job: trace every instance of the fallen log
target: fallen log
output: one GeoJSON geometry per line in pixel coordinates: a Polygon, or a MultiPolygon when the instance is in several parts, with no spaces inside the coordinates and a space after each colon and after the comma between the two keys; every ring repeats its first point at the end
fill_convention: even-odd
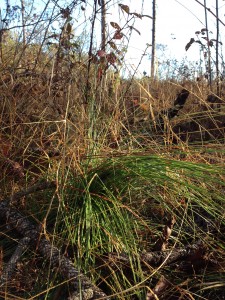
{"type": "Polygon", "coordinates": [[[173,106],[165,110],[161,110],[156,119],[157,129],[157,131],[164,131],[165,129],[165,125],[167,125],[165,122],[172,120],[174,117],[178,116],[179,111],[183,108],[189,95],[189,91],[185,89],[182,89],[181,92],[178,93],[176,98],[174,101],[173,106]]]}
{"type": "Polygon", "coordinates": [[[225,117],[224,113],[221,113],[217,111],[204,111],[194,115],[193,115],[192,119],[190,116],[184,121],[172,126],[172,135],[175,135],[174,141],[175,143],[180,140],[186,142],[199,142],[206,141],[211,142],[220,141],[220,140],[224,141],[225,133],[225,117]]]}
{"type": "MultiPolygon", "coordinates": [[[[201,261],[202,263],[205,262],[205,256],[207,248],[205,246],[202,241],[199,240],[191,245],[187,245],[186,247],[180,248],[169,249],[165,251],[161,251],[141,252],[139,258],[142,265],[143,269],[148,269],[148,266],[155,267],[163,266],[167,266],[171,264],[185,261],[186,262],[190,262],[194,265],[199,263],[201,261]]],[[[101,260],[102,262],[102,267],[109,266],[113,269],[123,268],[126,265],[129,269],[130,263],[129,256],[124,253],[119,254],[114,252],[108,254],[103,257],[101,257],[98,264],[101,268],[101,260]]]]}

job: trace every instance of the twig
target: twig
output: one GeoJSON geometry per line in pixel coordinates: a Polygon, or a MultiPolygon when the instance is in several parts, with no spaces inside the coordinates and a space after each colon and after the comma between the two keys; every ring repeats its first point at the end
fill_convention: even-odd
{"type": "Polygon", "coordinates": [[[16,202],[21,198],[28,195],[42,190],[56,188],[56,182],[54,181],[50,182],[44,181],[40,181],[34,185],[31,186],[26,189],[20,191],[14,194],[10,197],[9,202],[12,203],[16,202]]]}
{"type": "Polygon", "coordinates": [[[12,276],[17,263],[20,260],[23,253],[28,247],[29,243],[30,243],[30,239],[26,237],[23,237],[19,242],[17,247],[15,251],[11,257],[7,265],[4,269],[0,279],[0,286],[2,286],[10,280],[12,276]]]}

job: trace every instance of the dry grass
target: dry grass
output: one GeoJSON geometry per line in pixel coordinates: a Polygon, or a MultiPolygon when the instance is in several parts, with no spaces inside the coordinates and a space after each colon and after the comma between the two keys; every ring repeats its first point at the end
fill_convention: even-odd
{"type": "Polygon", "coordinates": [[[16,71],[12,74],[4,70],[0,73],[1,113],[1,141],[4,146],[1,153],[12,159],[25,158],[28,152],[38,148],[46,158],[53,149],[61,155],[67,155],[72,152],[75,159],[79,161],[90,154],[94,146],[96,155],[110,151],[130,151],[135,150],[135,146],[141,147],[144,139],[144,147],[156,146],[155,141],[166,141],[170,143],[171,135],[174,126],[189,124],[188,129],[179,127],[180,131],[187,133],[188,137],[183,139],[184,143],[188,140],[193,142],[207,139],[205,136],[215,129],[218,133],[211,137],[221,139],[222,133],[219,129],[224,123],[223,104],[219,104],[219,109],[213,104],[206,102],[208,91],[206,84],[199,84],[195,82],[186,82],[182,83],[165,81],[157,81],[146,78],[139,80],[135,78],[132,82],[120,78],[111,72],[100,80],[95,78],[96,74],[92,72],[91,79],[88,85],[88,99],[86,93],[87,83],[84,76],[80,76],[84,71],[83,64],[81,68],[74,67],[70,75],[65,72],[59,75],[51,72],[51,67],[48,73],[40,73],[36,71],[16,71]],[[160,111],[172,107],[176,94],[184,87],[190,91],[190,95],[185,106],[179,113],[179,117],[169,122],[164,134],[160,134],[151,130],[152,124],[160,111]],[[194,120],[195,125],[190,124],[194,120]]]}
{"type": "MultiPolygon", "coordinates": [[[[0,136],[0,168],[3,170],[0,175],[0,187],[1,197],[9,195],[27,185],[35,182],[41,178],[55,178],[66,182],[68,173],[71,172],[78,177],[94,167],[102,160],[109,157],[124,156],[137,153],[141,156],[149,153],[162,155],[179,161],[223,165],[225,160],[223,144],[225,118],[222,98],[219,107],[206,101],[209,91],[206,83],[165,81],[158,81],[147,78],[129,80],[121,78],[111,70],[102,78],[98,78],[96,66],[92,65],[88,75],[87,70],[87,62],[85,58],[78,64],[74,64],[72,68],[62,63],[55,69],[53,61],[47,57],[43,60],[48,62],[48,67],[39,63],[33,71],[27,70],[27,60],[21,60],[20,69],[14,69],[12,73],[6,68],[0,72],[0,119],[1,123],[0,136]],[[159,112],[172,106],[177,94],[182,88],[186,88],[191,93],[185,106],[174,120],[165,120],[165,132],[158,132],[154,125],[159,112]]],[[[31,290],[30,286],[25,285],[27,269],[37,269],[38,259],[34,259],[31,266],[22,265],[21,274],[15,273],[18,290],[26,289],[31,290]]],[[[28,209],[32,206],[36,210],[35,202],[45,206],[45,199],[34,199],[28,205],[25,201],[20,203],[20,207],[28,209]]],[[[149,195],[148,202],[134,203],[139,208],[149,212],[152,199],[149,195]],[[144,208],[140,205],[144,203],[144,208]]],[[[156,203],[153,213],[161,215],[162,207],[156,203]]],[[[185,293],[188,293],[188,288],[184,287],[185,293]]],[[[121,284],[118,282],[118,291],[121,284]]],[[[36,274],[35,278],[41,277],[36,274]]],[[[140,188],[138,192],[143,193],[140,188]]]]}

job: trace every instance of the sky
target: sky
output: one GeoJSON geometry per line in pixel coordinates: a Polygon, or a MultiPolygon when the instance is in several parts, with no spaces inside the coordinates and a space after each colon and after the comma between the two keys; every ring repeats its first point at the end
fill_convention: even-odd
{"type": "MultiPolygon", "coordinates": [[[[188,51],[185,51],[185,45],[189,42],[191,38],[196,38],[195,32],[205,28],[205,17],[203,7],[194,0],[156,0],[156,44],[165,46],[167,51],[157,50],[157,61],[164,59],[173,59],[190,61],[199,60],[199,44],[195,43],[190,47],[188,51]]],[[[146,44],[151,44],[151,36],[152,22],[151,18],[144,17],[141,19],[135,17],[135,23],[129,23],[135,28],[130,36],[126,30],[126,38],[120,41],[114,41],[118,44],[122,42],[126,48],[129,39],[127,51],[124,62],[127,68],[125,72],[131,71],[131,74],[138,67],[137,75],[142,76],[144,71],[150,76],[151,63],[149,57],[151,50],[151,46],[147,50],[147,56],[142,56],[146,48],[146,44]],[[139,63],[142,58],[142,64],[139,63]]],[[[129,6],[130,12],[134,12],[151,16],[152,14],[152,0],[108,0],[107,20],[108,24],[107,30],[110,38],[115,30],[110,24],[110,22],[117,22],[122,28],[126,22],[129,16],[120,9],[118,4],[122,3],[129,6]]],[[[73,26],[75,34],[79,35],[85,27],[88,36],[90,37],[91,21],[94,0],[86,0],[86,4],[84,1],[85,10],[80,12],[80,16],[74,15],[73,26]]],[[[208,19],[210,34],[210,38],[216,38],[216,21],[212,14],[208,12],[208,19]]],[[[219,4],[219,14],[222,21],[225,22],[225,0],[218,0],[219,4]]],[[[48,0],[34,0],[36,6],[41,12],[48,0]]],[[[215,13],[216,0],[205,0],[208,7],[215,13]]],[[[223,41],[225,34],[225,26],[220,23],[220,40],[223,41]]],[[[98,27],[96,31],[97,40],[100,41],[100,15],[98,15],[98,27]]],[[[50,0],[51,5],[62,2],[65,6],[66,0],[50,0]]],[[[21,2],[17,0],[11,0],[11,5],[21,2]]],[[[199,0],[200,3],[204,3],[204,0],[199,0]]],[[[73,0],[67,0],[68,4],[73,0]]]]}
{"type": "MultiPolygon", "coordinates": [[[[195,32],[205,28],[205,13],[203,7],[194,0],[156,0],[157,5],[156,12],[156,43],[168,46],[165,55],[169,58],[177,58],[180,62],[184,58],[188,61],[192,61],[199,60],[199,44],[195,43],[186,51],[185,46],[190,40],[192,38],[197,38],[195,32]]],[[[133,70],[138,63],[147,43],[151,44],[151,35],[152,21],[148,18],[144,18],[141,20],[137,20],[134,27],[141,31],[140,37],[137,33],[133,32],[129,46],[129,50],[126,57],[127,63],[133,70]]],[[[210,33],[210,38],[216,38],[216,20],[214,16],[208,12],[208,25],[210,33]]],[[[150,60],[145,58],[139,68],[139,73],[142,74],[145,70],[149,76],[150,72],[150,60]]],[[[225,22],[225,0],[219,0],[219,15],[222,21],[225,22]]],[[[144,0],[144,14],[151,14],[152,6],[152,1],[148,0],[144,0]]],[[[141,0],[131,1],[132,10],[138,11],[141,7],[141,0]]],[[[216,0],[207,0],[206,2],[211,11],[215,13],[216,0]]],[[[225,30],[224,25],[220,24],[220,40],[224,40],[225,30]]],[[[157,55],[159,60],[162,52],[158,51],[157,55]]],[[[200,0],[201,4],[205,1],[200,0]]],[[[200,41],[204,41],[201,37],[200,41]]],[[[150,47],[148,52],[151,52],[150,47]]]]}

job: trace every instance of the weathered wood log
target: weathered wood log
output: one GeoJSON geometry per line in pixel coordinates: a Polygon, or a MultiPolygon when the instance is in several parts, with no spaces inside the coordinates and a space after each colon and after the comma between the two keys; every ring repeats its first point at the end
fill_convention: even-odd
{"type": "MultiPolygon", "coordinates": [[[[0,202],[0,218],[8,224],[27,240],[29,245],[30,246],[35,249],[41,254],[49,261],[52,268],[57,268],[63,277],[63,278],[67,280],[70,285],[74,300],[79,299],[87,300],[92,299],[98,299],[104,297],[107,299],[107,295],[91,282],[89,278],[77,270],[71,260],[61,254],[59,249],[52,245],[52,244],[40,231],[39,227],[30,222],[28,218],[23,215],[18,211],[11,205],[12,201],[17,201],[21,197],[29,194],[35,191],[40,190],[46,188],[55,187],[55,183],[46,183],[42,182],[31,187],[26,190],[16,193],[11,199],[7,199],[0,202]]],[[[10,267],[10,275],[12,271],[10,267]]],[[[4,277],[2,280],[4,281],[4,277]]]]}
{"type": "Polygon", "coordinates": [[[164,131],[165,127],[165,119],[168,121],[172,120],[173,118],[177,116],[179,112],[184,106],[189,95],[189,91],[185,89],[182,89],[180,93],[178,93],[176,98],[174,101],[173,106],[168,109],[160,111],[156,120],[157,128],[158,131],[164,131]]]}
{"type": "MultiPolygon", "coordinates": [[[[176,249],[176,248],[169,250],[163,251],[159,251],[145,252],[141,253],[139,258],[144,270],[149,267],[145,267],[151,265],[151,267],[157,267],[161,265],[167,266],[176,262],[181,262],[183,261],[188,262],[192,262],[193,266],[196,262],[198,263],[205,260],[204,256],[206,252],[207,248],[205,246],[200,240],[195,243],[182,248],[176,249]]],[[[125,253],[121,254],[115,253],[109,253],[109,254],[101,258],[102,262],[103,262],[102,267],[109,265],[113,269],[124,268],[126,265],[129,269],[130,263],[129,257],[125,253]]],[[[100,260],[98,264],[101,264],[100,260]]]]}
{"type": "MultiPolygon", "coordinates": [[[[217,141],[225,138],[225,115],[218,109],[212,110],[212,104],[208,107],[204,107],[202,111],[199,112],[192,115],[187,115],[187,119],[181,122],[174,125],[171,121],[169,124],[169,129],[171,132],[172,141],[176,143],[180,140],[183,141],[193,142],[202,141],[217,141]]],[[[189,91],[183,89],[177,96],[174,102],[174,106],[166,110],[163,110],[160,112],[156,121],[157,125],[157,131],[163,133],[168,129],[168,122],[178,115],[179,111],[183,108],[189,95],[189,91]]],[[[206,102],[213,103],[221,104],[222,100],[217,96],[212,94],[207,97],[206,102]]]]}
{"type": "Polygon", "coordinates": [[[189,117],[188,119],[173,126],[172,127],[172,131],[176,136],[175,141],[180,141],[178,140],[191,142],[206,141],[217,141],[221,139],[224,140],[225,136],[225,117],[224,113],[221,113],[217,111],[203,111],[196,114],[192,116],[194,117],[189,117]]]}

